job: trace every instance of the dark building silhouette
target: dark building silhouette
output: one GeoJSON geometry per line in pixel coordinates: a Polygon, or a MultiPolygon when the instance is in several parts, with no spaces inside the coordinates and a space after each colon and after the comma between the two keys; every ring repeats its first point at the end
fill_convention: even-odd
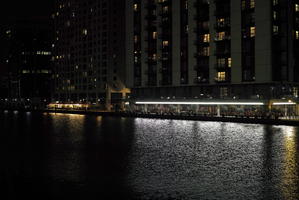
{"type": "Polygon", "coordinates": [[[8,49],[3,67],[6,71],[1,75],[3,90],[7,92],[3,97],[16,100],[14,101],[24,101],[26,100],[36,102],[47,101],[50,99],[51,73],[50,65],[51,57],[51,26],[49,18],[37,17],[39,18],[29,18],[18,20],[5,31],[5,38],[8,49]]]}
{"type": "Polygon", "coordinates": [[[83,0],[63,0],[61,1],[56,1],[55,11],[52,16],[55,26],[55,33],[53,47],[54,87],[53,100],[65,102],[86,102],[96,104],[110,104],[111,99],[121,99],[125,94],[129,92],[124,85],[126,70],[125,62],[126,58],[125,37],[126,39],[125,24],[125,10],[126,0],[95,0],[91,1],[83,0]]]}

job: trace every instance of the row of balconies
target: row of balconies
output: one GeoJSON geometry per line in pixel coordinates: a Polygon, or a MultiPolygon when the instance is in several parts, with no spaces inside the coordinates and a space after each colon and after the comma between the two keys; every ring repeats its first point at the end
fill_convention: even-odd
{"type": "Polygon", "coordinates": [[[170,68],[164,68],[166,67],[162,68],[162,67],[157,70],[158,69],[152,69],[148,70],[150,69],[145,69],[144,72],[145,76],[146,75],[156,74],[157,72],[161,74],[168,73],[170,70],[170,68]]]}
{"type": "Polygon", "coordinates": [[[207,8],[208,10],[209,6],[209,0],[199,0],[201,1],[197,0],[194,4],[195,7],[203,8],[207,8]]]}
{"type": "Polygon", "coordinates": [[[231,27],[231,26],[230,22],[219,22],[215,24],[214,27],[216,30],[221,29],[227,29],[231,27]]]}

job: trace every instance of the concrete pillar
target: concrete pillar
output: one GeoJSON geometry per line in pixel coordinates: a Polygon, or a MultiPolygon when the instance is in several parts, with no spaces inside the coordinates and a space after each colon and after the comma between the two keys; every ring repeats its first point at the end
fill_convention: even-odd
{"type": "Polygon", "coordinates": [[[181,106],[179,105],[177,105],[177,113],[180,114],[181,110],[181,106]]]}
{"type": "Polygon", "coordinates": [[[122,98],[120,106],[120,110],[123,111],[125,110],[125,105],[126,93],[124,92],[122,92],[122,98]]]}

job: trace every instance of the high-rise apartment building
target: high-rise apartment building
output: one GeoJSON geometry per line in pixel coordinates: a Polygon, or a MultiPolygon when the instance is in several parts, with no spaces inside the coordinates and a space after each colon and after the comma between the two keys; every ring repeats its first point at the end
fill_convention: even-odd
{"type": "Polygon", "coordinates": [[[124,80],[126,73],[125,69],[126,56],[125,39],[126,35],[125,30],[125,10],[126,0],[56,0],[55,11],[52,17],[54,22],[55,30],[55,35],[53,45],[53,57],[52,57],[54,72],[54,94],[53,98],[55,101],[70,102],[84,102],[93,103],[107,102],[111,99],[121,99],[125,94],[129,92],[124,85],[124,80]]]}
{"type": "Polygon", "coordinates": [[[298,55],[299,45],[299,0],[277,0],[132,0],[126,2],[126,27],[127,31],[126,46],[127,86],[132,88],[132,95],[137,98],[158,98],[162,97],[191,98],[203,96],[217,98],[262,98],[266,99],[287,97],[298,97],[299,75],[299,59],[298,55]]]}

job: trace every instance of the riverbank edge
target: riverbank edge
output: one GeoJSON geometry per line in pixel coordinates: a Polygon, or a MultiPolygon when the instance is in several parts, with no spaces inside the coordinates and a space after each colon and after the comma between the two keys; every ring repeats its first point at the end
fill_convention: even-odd
{"type": "Polygon", "coordinates": [[[132,113],[116,112],[112,112],[102,111],[104,112],[96,111],[78,111],[72,110],[74,111],[68,110],[49,110],[45,109],[37,110],[24,109],[20,110],[12,109],[11,110],[7,109],[0,109],[0,110],[4,111],[6,110],[13,111],[26,112],[49,113],[73,114],[92,115],[96,116],[115,117],[141,118],[156,119],[180,120],[182,120],[203,121],[222,122],[243,123],[252,124],[257,124],[278,125],[299,126],[299,121],[286,120],[276,119],[270,119],[252,118],[225,117],[203,116],[196,116],[174,115],[170,115],[148,114],[132,113]]]}

